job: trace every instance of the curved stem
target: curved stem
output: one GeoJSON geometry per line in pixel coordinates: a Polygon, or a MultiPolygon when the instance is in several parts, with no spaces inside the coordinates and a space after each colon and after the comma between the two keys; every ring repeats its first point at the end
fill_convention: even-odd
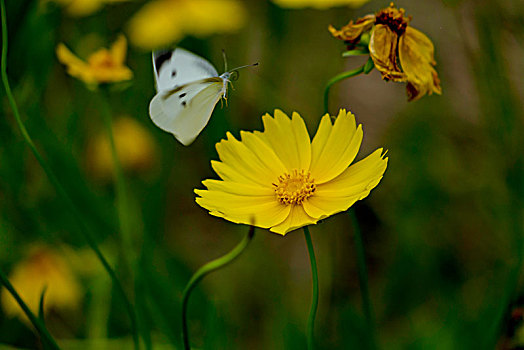
{"type": "Polygon", "coordinates": [[[304,228],[304,234],[308,250],[310,260],[312,275],[312,301],[309,315],[307,325],[307,350],[314,350],[314,324],[318,307],[319,297],[318,274],[316,261],[313,244],[309,230],[306,225],[304,228]]]}
{"type": "Polygon", "coordinates": [[[74,203],[56,177],[54,173],[38,151],[25,126],[21,119],[18,107],[12,93],[7,76],[7,31],[6,14],[4,0],[1,0],[2,40],[1,71],[2,80],[10,106],[12,110],[17,124],[24,139],[47,176],[51,183],[55,188],[58,194],[66,204],[79,227],[81,234],[95,254],[111,278],[118,292],[121,296],[124,302],[131,319],[131,324],[135,341],[135,349],[139,349],[138,338],[135,336],[136,332],[136,320],[132,306],[127,296],[114,271],[97,246],[95,239],[88,230],[87,227],[74,203]]]}
{"type": "Polygon", "coordinates": [[[354,233],[355,249],[357,261],[357,268],[362,301],[364,314],[366,319],[367,325],[369,344],[370,348],[374,349],[377,348],[376,344],[374,327],[375,328],[373,312],[369,291],[367,269],[365,257],[365,253],[363,243],[361,232],[357,218],[354,212],[351,208],[348,212],[350,217],[353,231],[354,233]]]}
{"type": "Polygon", "coordinates": [[[201,280],[208,274],[221,268],[232,262],[235,259],[244,251],[254,236],[254,226],[251,226],[247,234],[244,238],[235,248],[225,255],[206,264],[199,269],[191,278],[184,290],[182,301],[182,330],[184,349],[189,350],[191,349],[189,339],[187,320],[187,315],[188,301],[191,293],[198,283],[201,280]]]}
{"type": "Polygon", "coordinates": [[[361,66],[361,67],[339,74],[334,77],[330,79],[326,85],[324,92],[324,109],[325,113],[329,113],[329,94],[331,86],[340,81],[349,78],[356,76],[364,72],[365,68],[365,65],[361,66]]]}
{"type": "MultiPolygon", "coordinates": [[[[0,269],[0,282],[7,290],[11,294],[38,332],[43,342],[51,348],[57,350],[61,349],[59,347],[41,320],[37,318],[25,303],[4,274],[0,269]]],[[[3,0],[2,2],[2,10],[3,8],[3,0]]]]}

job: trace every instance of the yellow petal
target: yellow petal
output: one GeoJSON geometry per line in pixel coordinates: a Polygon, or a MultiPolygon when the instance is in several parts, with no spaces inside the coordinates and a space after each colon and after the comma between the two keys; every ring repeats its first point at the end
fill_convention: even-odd
{"type": "Polygon", "coordinates": [[[240,196],[267,196],[274,197],[275,193],[274,189],[270,187],[265,187],[247,183],[242,182],[238,182],[215,180],[209,179],[203,181],[202,184],[207,187],[208,190],[211,191],[223,192],[240,196]]]}
{"type": "Polygon", "coordinates": [[[291,125],[297,150],[299,161],[299,169],[303,169],[305,170],[309,169],[311,162],[311,141],[304,121],[301,116],[297,113],[293,111],[291,125]]]}
{"type": "Polygon", "coordinates": [[[238,213],[253,215],[256,211],[252,209],[262,205],[273,203],[278,203],[274,195],[266,196],[253,195],[251,196],[238,195],[221,191],[201,190],[195,189],[194,192],[201,197],[199,204],[209,210],[217,210],[226,212],[240,214],[238,213]]]}
{"type": "Polygon", "coordinates": [[[319,220],[311,217],[306,213],[301,205],[286,206],[291,208],[290,212],[286,219],[278,225],[271,227],[270,231],[283,235],[291,231],[302,227],[307,225],[314,224],[319,220]]]}
{"type": "Polygon", "coordinates": [[[234,167],[219,161],[212,160],[211,165],[213,169],[217,174],[221,178],[224,180],[234,182],[253,184],[260,186],[258,182],[247,174],[243,173],[239,171],[234,167]]]}
{"type": "Polygon", "coordinates": [[[66,66],[66,69],[69,75],[80,79],[88,83],[94,82],[94,79],[92,75],[88,64],[80,59],[76,56],[62,43],[59,43],[56,50],[57,57],[60,62],[66,66]]]}
{"type": "Polygon", "coordinates": [[[408,83],[408,94],[409,100],[416,100],[427,94],[431,95],[433,93],[441,94],[440,80],[434,67],[436,63],[434,59],[434,47],[430,39],[421,32],[409,26],[400,38],[399,43],[399,57],[402,68],[406,74],[408,83]]]}
{"type": "Polygon", "coordinates": [[[231,166],[237,172],[241,172],[247,177],[251,178],[254,182],[264,186],[271,187],[271,185],[275,180],[275,175],[272,170],[259,161],[256,155],[244,144],[240,141],[236,140],[232,134],[228,132],[227,135],[227,140],[223,140],[216,145],[216,147],[219,157],[222,162],[231,166]]]}
{"type": "Polygon", "coordinates": [[[351,164],[359,150],[363,135],[361,125],[357,129],[354,114],[341,109],[329,135],[325,142],[324,146],[320,152],[315,151],[316,158],[312,161],[310,172],[317,185],[329,181],[339,175],[351,164]]]}
{"type": "Polygon", "coordinates": [[[315,193],[316,194],[303,203],[304,208],[309,215],[320,219],[346,210],[358,200],[365,198],[373,188],[377,186],[381,179],[387,166],[388,158],[384,158],[382,153],[383,149],[379,149],[362,160],[351,166],[339,176],[331,181],[317,186],[315,193]]]}
{"type": "Polygon", "coordinates": [[[260,134],[256,134],[248,132],[241,131],[241,138],[243,143],[256,155],[257,159],[269,169],[276,178],[285,172],[286,172],[286,166],[282,163],[281,159],[277,156],[274,150],[265,142],[263,140],[260,136],[260,134]]]}
{"type": "Polygon", "coordinates": [[[289,232],[305,226],[317,223],[318,219],[313,218],[307,214],[304,210],[301,205],[290,205],[291,210],[289,214],[285,220],[281,223],[275,226],[271,227],[270,231],[280,234],[283,236],[289,232]]]}
{"type": "Polygon", "coordinates": [[[303,120],[297,115],[294,122],[282,111],[277,109],[274,113],[275,117],[273,119],[269,114],[263,115],[264,133],[255,133],[271,147],[286,167],[289,173],[294,169],[300,170],[309,168],[311,153],[309,137],[303,120]]]}
{"type": "Polygon", "coordinates": [[[390,80],[398,82],[403,82],[407,80],[405,75],[398,66],[397,61],[397,47],[398,35],[390,29],[387,25],[381,24],[377,24],[372,31],[370,39],[369,48],[371,58],[372,58],[376,68],[382,73],[382,78],[389,81],[390,80]]]}
{"type": "Polygon", "coordinates": [[[329,114],[325,114],[322,118],[316,133],[314,137],[311,145],[312,153],[311,165],[310,169],[316,167],[319,160],[322,152],[326,144],[332,129],[332,125],[331,118],[329,114]]]}
{"type": "Polygon", "coordinates": [[[215,205],[222,202],[216,200],[216,198],[209,198],[209,192],[203,191],[194,191],[198,194],[204,196],[200,198],[196,197],[196,202],[205,209],[209,210],[212,215],[223,218],[234,223],[254,225],[259,227],[266,228],[279,224],[289,215],[290,210],[290,206],[282,205],[275,200],[269,201],[259,201],[237,207],[232,207],[227,204],[227,207],[217,206],[215,205]]]}
{"type": "Polygon", "coordinates": [[[120,35],[119,36],[116,41],[115,41],[111,47],[110,51],[111,55],[113,58],[114,62],[118,65],[124,65],[127,49],[127,41],[125,37],[126,36],[120,35]]]}

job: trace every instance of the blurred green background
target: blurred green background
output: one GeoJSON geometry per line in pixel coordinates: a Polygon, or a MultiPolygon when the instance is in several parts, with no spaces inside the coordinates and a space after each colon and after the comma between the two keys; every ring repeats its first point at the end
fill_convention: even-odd
{"type": "MultiPolygon", "coordinates": [[[[384,349],[510,349],[524,346],[524,331],[519,328],[517,311],[522,290],[520,280],[524,218],[524,115],[522,104],[524,97],[524,2],[511,0],[467,0],[425,1],[407,0],[395,3],[413,17],[411,25],[427,34],[435,45],[437,68],[442,84],[442,96],[429,96],[408,105],[404,85],[383,82],[378,71],[341,82],[331,90],[330,109],[332,114],[342,107],[351,110],[364,128],[364,140],[359,159],[379,147],[388,148],[389,164],[382,182],[367,199],[354,205],[364,236],[379,343],[384,349]]],[[[301,113],[313,135],[323,112],[323,89],[332,76],[363,64],[367,58],[342,58],[344,44],[330,36],[327,25],[339,26],[390,5],[388,1],[370,1],[360,8],[284,9],[269,1],[244,1],[247,16],[244,26],[236,32],[199,37],[186,36],[176,44],[209,59],[222,72],[222,48],[227,52],[229,67],[259,62],[259,67],[242,70],[225,106],[218,105],[207,127],[192,145],[186,148],[149,121],[148,105],[155,92],[150,52],[129,44],[127,64],[134,72],[133,81],[108,95],[114,119],[126,116],[134,121],[148,146],[140,164],[125,169],[134,234],[131,251],[122,253],[113,182],[96,159],[104,129],[97,95],[66,74],[55,55],[56,44],[63,42],[83,59],[100,47],[108,47],[120,33],[126,34],[129,20],[145,3],[140,1],[112,3],[85,17],[71,17],[59,5],[7,0],[7,13],[9,38],[8,75],[27,129],[88,223],[102,249],[116,268],[137,309],[143,334],[149,334],[155,349],[181,348],[180,305],[183,287],[201,265],[228,252],[249,229],[214,217],[195,204],[193,191],[204,178],[216,178],[209,161],[217,158],[214,146],[229,131],[262,130],[261,116],[277,108],[301,113]],[[124,255],[136,261],[131,272],[124,269],[124,255]]],[[[57,252],[70,266],[80,287],[78,303],[67,311],[50,309],[46,324],[64,349],[106,349],[132,348],[128,315],[100,264],[91,256],[70,215],[20,135],[5,95],[1,96],[0,133],[0,266],[7,274],[28,257],[35,244],[57,252]]],[[[189,310],[191,340],[196,349],[305,349],[305,328],[311,297],[311,273],[304,238],[299,230],[284,237],[259,229],[247,251],[230,266],[204,279],[191,298],[189,310]]],[[[315,332],[318,349],[363,349],[365,334],[350,218],[340,213],[311,228],[319,266],[320,302],[315,332]]],[[[0,342],[19,348],[39,348],[39,342],[27,322],[0,309],[0,342]]]]}

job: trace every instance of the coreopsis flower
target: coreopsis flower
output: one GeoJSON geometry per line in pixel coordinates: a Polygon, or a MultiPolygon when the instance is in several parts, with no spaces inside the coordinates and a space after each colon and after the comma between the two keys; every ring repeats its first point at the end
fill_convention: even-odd
{"type": "Polygon", "coordinates": [[[103,6],[107,4],[128,1],[126,0],[43,0],[43,2],[54,2],[64,7],[68,15],[75,17],[81,17],[90,15],[100,10],[103,6]]]}
{"type": "Polygon", "coordinates": [[[322,118],[315,137],[311,141],[304,122],[300,115],[294,111],[291,119],[280,110],[275,110],[273,117],[268,114],[263,116],[264,132],[241,132],[241,140],[237,140],[232,134],[228,133],[226,139],[218,143],[216,147],[220,161],[211,161],[212,167],[222,180],[209,179],[202,182],[208,190],[194,190],[197,195],[196,202],[215,216],[220,217],[235,223],[250,224],[284,235],[293,230],[319,221],[332,215],[346,210],[358,200],[365,198],[380,181],[387,166],[387,159],[380,148],[367,157],[350,166],[358,153],[363,136],[361,124],[357,127],[354,115],[341,109],[334,123],[328,113],[322,118]]]}
{"type": "MultiPolygon", "coordinates": [[[[122,117],[115,120],[113,127],[113,132],[115,145],[119,161],[123,170],[129,172],[142,173],[152,168],[155,162],[156,146],[152,137],[144,127],[134,119],[127,117],[122,117]]],[[[88,169],[93,176],[100,179],[108,179],[112,177],[113,173],[113,161],[111,151],[110,142],[108,138],[107,132],[101,132],[91,139],[88,144],[86,157],[88,169]]]]}
{"type": "MultiPolygon", "coordinates": [[[[41,295],[45,288],[45,306],[44,311],[55,310],[59,311],[74,310],[78,308],[82,298],[82,291],[79,283],[75,275],[64,258],[52,249],[46,246],[33,246],[29,251],[28,256],[14,267],[9,276],[10,281],[14,287],[33,313],[38,315],[41,295]]],[[[27,323],[29,321],[16,301],[6,289],[2,289],[1,294],[1,300],[3,309],[6,314],[12,317],[16,316],[27,323]]]]}
{"type": "Polygon", "coordinates": [[[347,6],[355,8],[361,6],[370,0],[271,0],[276,4],[282,7],[287,8],[302,8],[309,7],[317,9],[325,9],[333,7],[342,6],[347,6]]]}
{"type": "Polygon", "coordinates": [[[84,61],[76,56],[61,42],[57,47],[56,52],[59,61],[66,66],[68,74],[84,82],[89,85],[94,85],[104,83],[114,83],[129,80],[133,77],[132,71],[124,64],[125,62],[127,47],[127,42],[124,36],[120,35],[118,39],[113,44],[110,49],[102,48],[93,53],[84,61]]]}
{"type": "Polygon", "coordinates": [[[405,17],[405,9],[397,9],[392,2],[389,7],[380,11],[375,15],[368,15],[359,19],[355,22],[351,21],[339,30],[330,25],[329,29],[333,36],[346,42],[350,50],[360,43],[364,33],[370,32],[369,43],[366,43],[375,66],[381,73],[384,81],[407,82],[408,101],[416,100],[427,94],[430,95],[434,93],[441,94],[440,80],[434,67],[436,63],[434,59],[434,45],[426,35],[409,25],[411,17],[405,17]]]}
{"type": "Polygon", "coordinates": [[[129,22],[128,31],[130,40],[134,45],[148,50],[167,46],[181,39],[187,35],[202,37],[217,33],[225,33],[237,31],[244,25],[246,18],[246,11],[243,3],[237,0],[155,0],[144,5],[129,22]]]}

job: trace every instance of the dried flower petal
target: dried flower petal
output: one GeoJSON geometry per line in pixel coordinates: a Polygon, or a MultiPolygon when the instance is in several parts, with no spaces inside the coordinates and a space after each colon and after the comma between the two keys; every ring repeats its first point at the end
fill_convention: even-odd
{"type": "Polygon", "coordinates": [[[408,84],[407,90],[409,100],[416,100],[427,94],[431,95],[432,93],[441,94],[440,80],[434,67],[436,63],[434,59],[434,48],[432,43],[427,36],[412,27],[408,27],[404,35],[401,36],[399,42],[399,56],[403,71],[406,73],[408,84]]]}

